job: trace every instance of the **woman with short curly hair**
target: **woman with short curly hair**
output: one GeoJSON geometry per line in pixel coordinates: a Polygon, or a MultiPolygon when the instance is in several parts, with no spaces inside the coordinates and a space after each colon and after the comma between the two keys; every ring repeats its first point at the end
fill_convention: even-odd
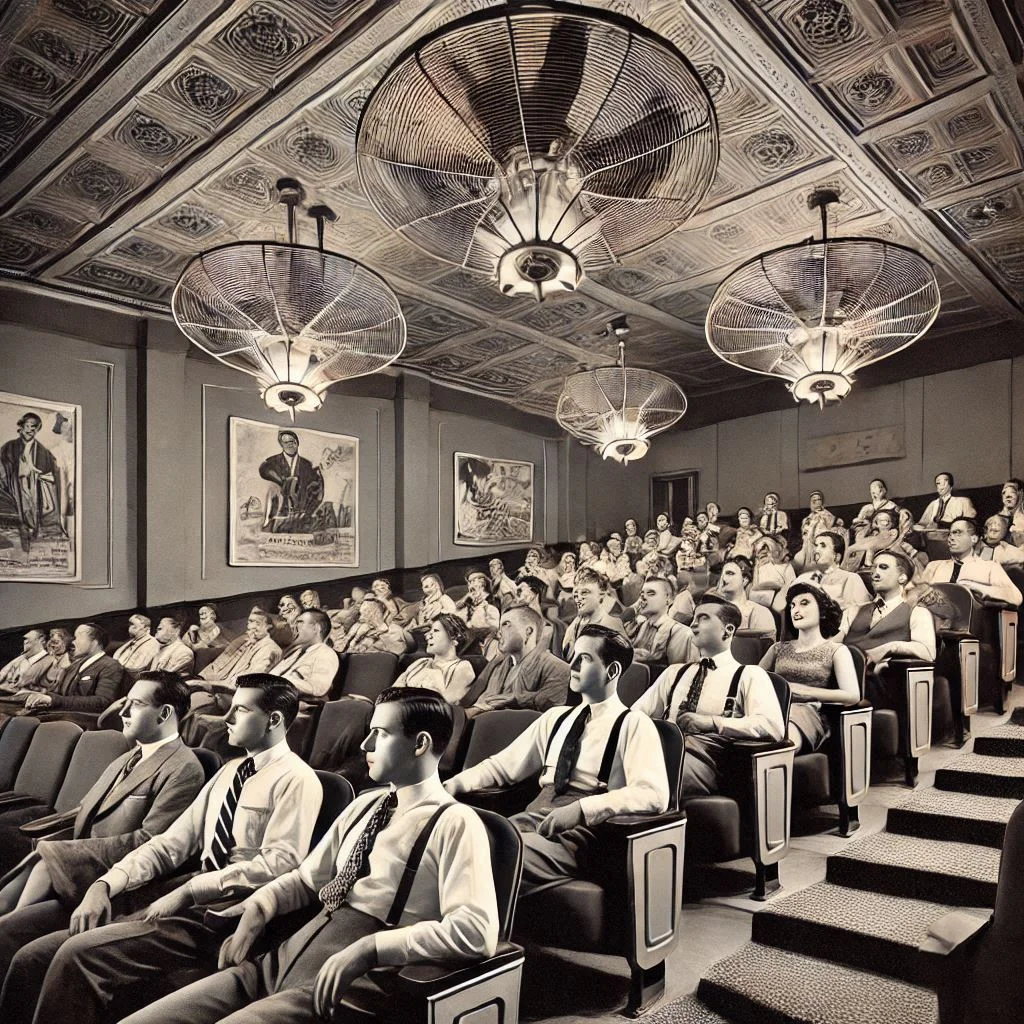
{"type": "Polygon", "coordinates": [[[459,657],[458,651],[466,642],[468,635],[466,623],[456,614],[445,612],[436,616],[430,624],[426,637],[427,657],[414,660],[392,685],[399,686],[417,686],[432,690],[442,695],[448,703],[457,704],[466,696],[475,678],[475,672],[471,663],[459,657]]]}

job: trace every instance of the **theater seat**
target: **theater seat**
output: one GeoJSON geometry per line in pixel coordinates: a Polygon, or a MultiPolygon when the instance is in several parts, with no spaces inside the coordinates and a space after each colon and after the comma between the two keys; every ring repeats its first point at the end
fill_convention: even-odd
{"type": "Polygon", "coordinates": [[[617,688],[618,697],[626,705],[631,707],[651,685],[651,670],[648,665],[634,661],[622,675],[617,688]]]}
{"type": "Polygon", "coordinates": [[[323,794],[321,806],[313,831],[310,847],[311,850],[323,837],[340,814],[355,799],[355,792],[350,782],[336,773],[318,770],[316,774],[321,783],[323,794]]]}
{"type": "MultiPolygon", "coordinates": [[[[530,709],[496,709],[473,718],[462,766],[462,770],[470,768],[506,747],[532,724],[541,715],[538,711],[530,709]]],[[[475,807],[507,815],[517,812],[527,805],[539,792],[538,780],[534,777],[507,788],[474,793],[472,802],[475,807]]]]}
{"type": "Polygon", "coordinates": [[[903,759],[905,784],[915,787],[918,774],[918,760],[932,745],[934,706],[948,709],[949,689],[945,677],[936,677],[934,663],[914,659],[892,658],[880,677],[873,673],[866,681],[866,696],[873,707],[872,750],[873,758],[899,756],[903,759]]]}
{"type": "Polygon", "coordinates": [[[40,724],[36,717],[14,717],[7,721],[0,736],[0,794],[14,788],[17,773],[27,753],[34,733],[40,724]]]}
{"type": "Polygon", "coordinates": [[[0,795],[0,820],[5,812],[29,806],[40,808],[39,815],[51,808],[66,774],[75,747],[83,732],[77,725],[64,722],[41,723],[34,731],[31,743],[18,772],[12,789],[0,795]]]}
{"type": "Polygon", "coordinates": [[[346,696],[360,696],[372,701],[398,677],[398,657],[390,652],[358,652],[349,654],[345,658],[346,664],[344,678],[342,685],[342,694],[346,696]]]}
{"type": "Polygon", "coordinates": [[[217,752],[204,748],[193,748],[193,753],[198,760],[203,770],[204,776],[204,780],[208,782],[224,763],[217,752]]]}

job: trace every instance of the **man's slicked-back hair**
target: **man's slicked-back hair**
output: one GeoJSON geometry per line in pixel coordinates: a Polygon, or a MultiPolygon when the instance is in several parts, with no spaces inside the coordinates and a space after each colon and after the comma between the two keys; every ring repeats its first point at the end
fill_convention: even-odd
{"type": "Polygon", "coordinates": [[[137,681],[151,681],[157,684],[154,694],[154,703],[159,706],[170,705],[174,711],[179,722],[188,713],[190,706],[191,691],[187,685],[177,673],[161,670],[149,670],[141,673],[137,681]]]}
{"type": "Polygon", "coordinates": [[[303,609],[301,614],[310,616],[312,620],[318,627],[321,638],[324,639],[331,634],[332,624],[330,618],[324,611],[318,608],[303,609]]]}
{"type": "Polygon", "coordinates": [[[936,481],[938,478],[943,476],[947,478],[951,489],[955,486],[955,480],[953,474],[948,471],[944,470],[936,473],[935,476],[936,481]]]}
{"type": "Polygon", "coordinates": [[[540,598],[546,593],[547,585],[544,581],[537,577],[532,575],[524,575],[519,577],[518,583],[524,584],[540,598]]]}
{"type": "Polygon", "coordinates": [[[79,625],[85,628],[89,631],[90,636],[96,641],[101,649],[105,650],[109,642],[109,636],[105,629],[97,623],[93,622],[84,622],[79,625]]]}
{"type": "Polygon", "coordinates": [[[451,739],[454,727],[454,714],[451,706],[437,692],[421,687],[410,686],[406,687],[388,687],[376,697],[375,705],[398,703],[400,710],[400,721],[404,734],[410,738],[422,731],[431,735],[431,752],[440,758],[451,739]]]}
{"type": "Polygon", "coordinates": [[[980,536],[978,521],[975,518],[967,516],[957,516],[950,524],[951,527],[957,523],[962,522],[966,524],[969,531],[971,533],[975,536],[980,536]]]}
{"type": "Polygon", "coordinates": [[[697,601],[697,607],[712,605],[716,606],[719,620],[725,625],[732,625],[736,631],[741,627],[742,619],[742,614],[740,610],[735,604],[716,594],[706,593],[697,601]]]}
{"type": "Polygon", "coordinates": [[[753,564],[750,559],[743,555],[733,555],[726,558],[722,564],[734,564],[740,571],[746,588],[749,588],[752,583],[754,572],[753,564]]]}
{"type": "Polygon", "coordinates": [[[620,677],[632,664],[634,656],[633,648],[629,641],[620,633],[608,627],[594,624],[590,624],[584,627],[577,636],[577,640],[584,637],[598,638],[601,642],[598,647],[598,655],[605,666],[609,667],[616,662],[620,667],[620,677]]]}
{"type": "Polygon", "coordinates": [[[268,673],[251,673],[241,675],[236,678],[235,688],[249,688],[261,691],[259,702],[261,709],[268,714],[277,711],[281,711],[286,729],[294,722],[299,710],[299,692],[292,683],[280,676],[268,673]]]}
{"type": "Polygon", "coordinates": [[[842,534],[835,531],[823,531],[816,536],[815,540],[825,537],[831,540],[835,556],[837,562],[841,562],[845,554],[846,548],[846,541],[842,534]]]}
{"type": "Polygon", "coordinates": [[[902,552],[892,549],[885,549],[876,553],[874,557],[874,563],[881,557],[888,557],[893,559],[896,563],[900,572],[906,575],[908,584],[913,580],[915,572],[915,566],[911,559],[902,552]]]}

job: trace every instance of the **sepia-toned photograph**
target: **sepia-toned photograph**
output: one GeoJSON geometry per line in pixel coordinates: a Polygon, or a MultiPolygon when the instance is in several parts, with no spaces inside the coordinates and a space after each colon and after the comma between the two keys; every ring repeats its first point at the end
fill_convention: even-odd
{"type": "Polygon", "coordinates": [[[529,462],[487,458],[482,456],[455,452],[455,519],[454,540],[456,544],[481,546],[508,543],[529,543],[533,534],[533,509],[534,503],[533,464],[529,462]]]}
{"type": "Polygon", "coordinates": [[[357,512],[359,438],[305,428],[284,427],[235,417],[230,417],[229,486],[230,518],[229,564],[280,566],[354,566],[358,564],[357,512]]]}
{"type": "Polygon", "coordinates": [[[81,450],[78,438],[82,407],[0,392],[0,581],[41,582],[74,582],[80,578],[80,476],[81,450]]]}

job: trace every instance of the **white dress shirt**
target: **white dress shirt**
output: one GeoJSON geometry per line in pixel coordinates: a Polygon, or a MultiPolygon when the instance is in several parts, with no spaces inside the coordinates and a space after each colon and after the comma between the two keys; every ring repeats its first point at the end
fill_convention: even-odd
{"type": "Polygon", "coordinates": [[[23,654],[14,659],[0,671],[0,684],[7,684],[24,688],[30,687],[44,676],[53,663],[53,658],[45,648],[30,656],[23,654]]]}
{"type": "Polygon", "coordinates": [[[401,673],[392,685],[398,687],[415,686],[429,689],[441,695],[447,703],[458,704],[466,696],[475,679],[475,673],[471,663],[463,659],[458,659],[440,664],[430,657],[414,660],[405,671],[401,673]]]}
{"type": "MultiPolygon", "coordinates": [[[[254,756],[256,771],[242,787],[232,825],[234,844],[226,867],[194,876],[189,883],[193,899],[199,904],[212,902],[233,885],[257,887],[296,867],[306,855],[322,799],[322,787],[314,771],[289,749],[286,740],[254,756]]],[[[156,878],[171,876],[194,855],[210,856],[218,817],[243,757],[227,762],[203,788],[192,803],[169,828],[125,856],[99,878],[109,886],[111,896],[138,888],[156,878]]]]}
{"type": "MultiPolygon", "coordinates": [[[[744,666],[736,696],[734,717],[722,717],[733,675],[741,665],[728,650],[714,656],[715,668],[707,673],[696,708],[697,713],[712,716],[717,734],[730,739],[759,739],[782,740],[785,730],[782,711],[768,672],[756,666],[744,666]]],[[[685,703],[698,666],[683,667],[671,664],[634,705],[634,709],[653,718],[667,717],[671,721],[676,721],[685,703]],[[671,691],[671,704],[665,717],[666,705],[671,691]],[[678,675],[680,680],[672,691],[678,675]]]]}
{"type": "Polygon", "coordinates": [[[1024,550],[1004,540],[993,546],[983,541],[975,550],[976,555],[983,561],[993,561],[1005,566],[1020,568],[1024,563],[1024,550]]]}
{"type": "Polygon", "coordinates": [[[199,677],[207,681],[231,683],[236,676],[241,674],[270,672],[281,658],[281,649],[269,634],[258,640],[254,640],[246,633],[231,642],[215,660],[200,671],[199,677]]]}
{"type": "MultiPolygon", "coordinates": [[[[592,792],[579,801],[586,823],[592,826],[616,814],[629,813],[660,813],[668,807],[669,794],[667,774],[660,739],[653,723],[647,716],[630,712],[621,729],[606,792],[597,792],[599,771],[614,722],[626,708],[615,694],[600,703],[590,705],[591,715],[582,734],[579,753],[569,781],[573,788],[592,792]]],[[[455,776],[447,785],[457,793],[511,784],[529,777],[539,770],[541,786],[553,784],[559,753],[572,724],[585,705],[579,705],[561,724],[549,750],[548,742],[556,725],[566,711],[565,706],[549,709],[503,750],[455,776]]]]}
{"type": "Polygon", "coordinates": [[[152,669],[180,673],[188,673],[192,671],[195,659],[193,650],[179,638],[167,644],[160,646],[160,650],[152,664],[152,669]]]}
{"type": "MultiPolygon", "coordinates": [[[[1020,590],[1014,585],[998,562],[984,560],[970,553],[961,562],[961,570],[955,582],[971,589],[978,587],[985,597],[1015,606],[1020,605],[1022,598],[1020,590]]],[[[955,562],[954,558],[929,562],[923,571],[921,579],[922,583],[951,583],[955,562]]]]}
{"type": "MultiPolygon", "coordinates": [[[[909,627],[910,635],[909,640],[897,642],[909,645],[910,649],[902,656],[916,658],[926,661],[934,661],[936,654],[936,643],[934,617],[922,606],[913,606],[910,612],[909,627]]],[[[906,601],[903,595],[899,594],[883,602],[882,609],[876,608],[872,611],[871,623],[872,627],[906,601]]],[[[839,642],[844,642],[860,607],[849,607],[844,611],[839,631],[833,639],[839,642]]]]}
{"type": "Polygon", "coordinates": [[[820,579],[814,579],[822,571],[815,569],[805,572],[796,578],[796,582],[806,582],[818,586],[838,602],[843,610],[850,607],[858,607],[871,601],[871,595],[859,574],[845,570],[833,564],[825,571],[821,573],[820,579]]]}
{"type": "MultiPolygon", "coordinates": [[[[471,808],[456,803],[434,774],[423,782],[397,789],[397,805],[388,824],[377,836],[369,857],[369,872],[354,883],[346,898],[347,906],[385,922],[419,831],[440,806],[450,805],[436,823],[427,844],[398,927],[375,933],[379,965],[399,966],[414,962],[477,959],[494,954],[498,937],[498,915],[487,834],[479,816],[471,808]]],[[[339,817],[299,867],[273,881],[251,897],[270,918],[317,902],[319,891],[342,871],[367,821],[364,809],[382,798],[382,790],[361,794],[339,817]]]]}
{"type": "Polygon", "coordinates": [[[951,494],[947,499],[936,498],[931,501],[916,525],[929,529],[939,528],[937,525],[940,520],[939,513],[944,500],[946,505],[942,508],[941,521],[947,523],[959,517],[976,518],[976,512],[972,502],[969,498],[951,494]]]}
{"type": "Polygon", "coordinates": [[[304,647],[300,647],[286,653],[274,668],[274,674],[282,677],[293,683],[301,694],[318,697],[326,696],[329,691],[338,672],[339,660],[337,653],[323,642],[304,647]]]}

